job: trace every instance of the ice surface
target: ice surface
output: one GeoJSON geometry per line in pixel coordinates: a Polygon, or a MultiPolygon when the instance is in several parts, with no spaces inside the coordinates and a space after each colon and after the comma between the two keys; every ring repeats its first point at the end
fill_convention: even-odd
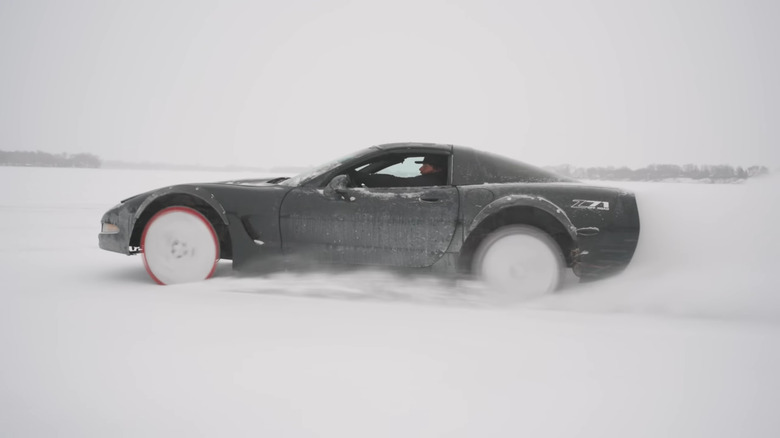
{"type": "Polygon", "coordinates": [[[780,179],[776,177],[736,185],[617,183],[637,193],[642,223],[640,242],[633,264],[619,277],[591,284],[568,283],[559,293],[509,307],[495,307],[484,299],[481,285],[423,276],[405,279],[383,272],[340,273],[283,273],[262,277],[238,277],[222,262],[214,279],[194,284],[159,287],[145,273],[140,259],[102,251],[97,246],[100,216],[121,199],[157,187],[191,181],[215,181],[264,176],[232,173],[20,168],[0,167],[0,228],[3,283],[0,298],[0,436],[180,436],[485,437],[489,436],[580,437],[775,437],[780,429],[776,408],[780,403],[780,282],[774,272],[780,214],[776,200],[780,179]]]}

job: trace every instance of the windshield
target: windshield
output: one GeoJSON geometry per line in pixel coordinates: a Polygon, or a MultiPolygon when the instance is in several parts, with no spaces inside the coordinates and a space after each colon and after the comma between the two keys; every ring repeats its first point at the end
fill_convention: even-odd
{"type": "Polygon", "coordinates": [[[362,150],[329,162],[325,164],[304,172],[278,184],[281,185],[295,187],[301,186],[313,179],[317,177],[333,170],[339,167],[343,164],[347,162],[368,154],[375,151],[373,148],[367,148],[362,150]]]}

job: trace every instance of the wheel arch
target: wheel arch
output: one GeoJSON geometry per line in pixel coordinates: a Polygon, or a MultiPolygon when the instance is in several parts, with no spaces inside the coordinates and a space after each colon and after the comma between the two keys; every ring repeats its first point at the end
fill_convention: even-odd
{"type": "Polygon", "coordinates": [[[199,212],[209,221],[216,232],[220,247],[220,259],[232,259],[232,244],[226,215],[224,209],[218,202],[211,197],[205,198],[198,194],[185,191],[167,191],[148,198],[137,210],[129,243],[131,248],[140,248],[142,234],[150,219],[157,213],[167,207],[178,206],[189,207],[199,212]]]}
{"type": "Polygon", "coordinates": [[[466,235],[459,259],[459,269],[464,272],[470,272],[473,258],[479,246],[486,237],[500,228],[511,225],[529,225],[539,229],[550,236],[560,248],[567,268],[573,265],[573,251],[577,246],[577,230],[563,210],[544,197],[524,195],[512,195],[499,198],[488,205],[479,212],[466,230],[466,235]]]}

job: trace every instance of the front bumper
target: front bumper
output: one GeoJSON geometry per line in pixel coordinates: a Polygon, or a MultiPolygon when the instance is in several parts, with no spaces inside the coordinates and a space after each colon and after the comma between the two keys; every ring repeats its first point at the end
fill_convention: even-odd
{"type": "Polygon", "coordinates": [[[107,228],[102,224],[110,224],[118,227],[118,231],[112,232],[100,232],[98,235],[98,242],[101,249],[129,255],[140,252],[140,248],[130,248],[130,239],[132,234],[133,226],[135,220],[134,213],[128,209],[126,204],[119,204],[108,211],[104,214],[101,220],[101,231],[107,228]]]}

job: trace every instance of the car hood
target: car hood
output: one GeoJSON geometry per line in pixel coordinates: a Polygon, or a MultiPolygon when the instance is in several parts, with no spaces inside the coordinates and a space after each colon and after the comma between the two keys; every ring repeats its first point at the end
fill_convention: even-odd
{"type": "Polygon", "coordinates": [[[287,177],[273,177],[269,178],[244,179],[236,180],[232,180],[213,183],[214,184],[234,185],[249,186],[256,186],[275,185],[287,179],[287,177]]]}
{"type": "Polygon", "coordinates": [[[139,203],[150,196],[174,188],[189,187],[193,188],[214,186],[218,187],[231,186],[238,186],[267,187],[278,186],[278,183],[288,179],[287,177],[273,177],[269,178],[260,178],[233,180],[203,183],[193,183],[179,184],[172,186],[158,188],[129,197],[120,201],[120,203],[126,203],[130,201],[136,201],[139,203]]]}

